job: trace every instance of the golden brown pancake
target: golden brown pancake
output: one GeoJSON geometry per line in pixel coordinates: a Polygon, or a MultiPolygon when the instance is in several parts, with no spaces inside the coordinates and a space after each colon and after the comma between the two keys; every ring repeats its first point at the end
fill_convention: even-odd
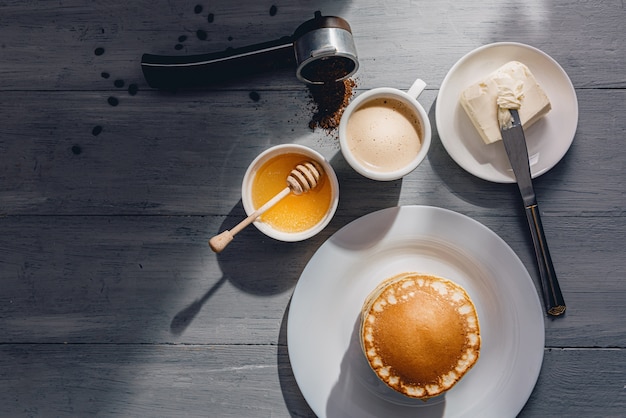
{"type": "Polygon", "coordinates": [[[478,360],[481,340],[478,318],[475,307],[465,290],[455,282],[439,277],[410,272],[400,274],[384,281],[368,296],[362,308],[360,336],[363,350],[371,367],[381,380],[394,390],[411,398],[427,399],[441,394],[453,387],[478,360]]]}

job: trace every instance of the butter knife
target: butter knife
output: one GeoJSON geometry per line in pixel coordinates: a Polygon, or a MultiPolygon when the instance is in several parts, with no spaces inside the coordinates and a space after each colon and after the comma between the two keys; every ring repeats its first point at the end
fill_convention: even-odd
{"type": "Polygon", "coordinates": [[[501,128],[501,132],[505,148],[521,194],[530,230],[538,265],[541,284],[546,309],[548,314],[554,316],[562,315],[565,311],[566,307],[556,275],[548,247],[541,220],[532,181],[526,142],[518,111],[510,108],[512,119],[512,126],[501,128]]]}

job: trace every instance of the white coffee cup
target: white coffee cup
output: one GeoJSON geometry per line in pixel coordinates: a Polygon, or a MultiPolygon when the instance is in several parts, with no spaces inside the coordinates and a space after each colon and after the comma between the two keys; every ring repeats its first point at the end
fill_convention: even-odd
{"type": "Polygon", "coordinates": [[[357,96],[344,111],[339,126],[339,137],[342,154],[354,170],[366,177],[374,180],[387,181],[399,179],[413,171],[423,160],[427,154],[431,143],[431,126],[426,112],[417,99],[427,85],[418,78],[407,92],[398,89],[385,87],[372,89],[357,96]]]}

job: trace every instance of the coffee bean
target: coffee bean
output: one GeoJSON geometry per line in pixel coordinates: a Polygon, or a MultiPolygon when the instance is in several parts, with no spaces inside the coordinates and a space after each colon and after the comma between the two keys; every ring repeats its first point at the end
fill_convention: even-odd
{"type": "Polygon", "coordinates": [[[178,37],[178,41],[181,42],[181,43],[186,41],[187,40],[187,36],[186,35],[182,35],[178,37]]]}
{"type": "Polygon", "coordinates": [[[108,79],[110,76],[111,75],[107,72],[101,72],[101,77],[105,79],[108,79]]]}
{"type": "Polygon", "coordinates": [[[199,40],[206,40],[208,36],[206,31],[199,29],[196,31],[196,35],[199,40]]]}
{"type": "Polygon", "coordinates": [[[270,16],[275,16],[277,12],[277,7],[274,5],[273,4],[270,8],[269,12],[270,16]]]}
{"type": "Polygon", "coordinates": [[[102,126],[98,126],[100,125],[96,126],[92,129],[92,134],[93,136],[97,136],[101,133],[103,129],[102,126]]]}
{"type": "Polygon", "coordinates": [[[214,20],[214,15],[213,13],[209,13],[207,17],[207,19],[208,23],[212,23],[214,20]]]}
{"type": "Polygon", "coordinates": [[[258,102],[260,99],[260,94],[255,91],[253,91],[249,93],[249,95],[250,99],[254,101],[254,102],[258,102]]]}
{"type": "Polygon", "coordinates": [[[105,50],[104,48],[100,47],[99,47],[94,50],[94,54],[97,56],[100,56],[104,54],[105,50]]]}
{"type": "Polygon", "coordinates": [[[71,150],[73,154],[78,155],[82,153],[82,150],[80,146],[76,145],[75,145],[73,146],[72,146],[71,150]]]}
{"type": "Polygon", "coordinates": [[[181,44],[176,44],[174,47],[175,50],[181,50],[185,47],[181,44]]]}
{"type": "Polygon", "coordinates": [[[114,107],[118,105],[119,104],[119,100],[116,98],[112,96],[107,99],[107,100],[110,105],[114,107]]]}
{"type": "Polygon", "coordinates": [[[196,5],[194,8],[194,13],[199,14],[201,13],[203,9],[202,5],[196,5]]]}
{"type": "Polygon", "coordinates": [[[124,80],[120,79],[118,79],[114,81],[114,86],[118,88],[120,88],[124,87],[125,83],[124,80]]]}
{"type": "Polygon", "coordinates": [[[133,83],[129,85],[128,89],[128,93],[132,96],[136,95],[138,91],[138,85],[134,83],[133,83]]]}

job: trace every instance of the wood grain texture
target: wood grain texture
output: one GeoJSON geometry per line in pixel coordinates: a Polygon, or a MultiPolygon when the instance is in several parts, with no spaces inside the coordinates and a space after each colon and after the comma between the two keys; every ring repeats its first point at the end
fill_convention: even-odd
{"type": "MultiPolygon", "coordinates": [[[[205,345],[118,345],[114,344],[78,345],[6,345],[1,347],[0,365],[3,369],[19,367],[20,373],[0,375],[0,382],[6,390],[0,391],[0,412],[4,416],[142,416],[315,417],[298,389],[290,367],[286,346],[249,345],[239,346],[205,345]]],[[[626,362],[624,350],[550,350],[545,351],[543,367],[536,388],[519,417],[572,415],[576,413],[591,417],[621,417],[626,406],[623,396],[623,372],[626,362]],[[581,390],[581,381],[585,382],[586,391],[581,390]]]]}
{"type": "MultiPolygon", "coordinates": [[[[246,168],[256,155],[272,145],[295,142],[315,148],[331,161],[341,181],[341,198],[348,210],[373,204],[355,194],[371,194],[403,204],[429,203],[457,210],[492,211],[496,208],[511,210],[519,203],[515,193],[504,193],[501,200],[491,199],[492,194],[515,189],[477,179],[463,171],[447,154],[436,132],[435,121],[436,90],[426,91],[419,99],[429,112],[431,124],[435,129],[432,148],[425,162],[403,180],[382,184],[366,180],[352,170],[341,155],[336,135],[321,130],[311,131],[308,125],[313,113],[306,86],[296,90],[259,92],[260,102],[251,101],[248,91],[224,92],[192,92],[169,95],[158,92],[140,92],[136,97],[123,93],[118,107],[107,105],[108,92],[0,92],[0,112],[3,116],[1,153],[5,156],[0,167],[0,213],[22,215],[143,214],[158,215],[227,215],[240,198],[240,187],[246,168]],[[102,126],[102,133],[96,136],[91,133],[93,126],[102,126]],[[276,112],[277,107],[291,109],[287,112],[276,112]]],[[[578,91],[580,111],[579,127],[571,149],[554,169],[536,181],[536,188],[544,212],[567,214],[623,214],[624,167],[626,155],[619,132],[626,131],[626,121],[615,113],[614,109],[623,108],[626,101],[625,90],[592,89],[578,91]]]]}
{"type": "Polygon", "coordinates": [[[80,0],[44,2],[11,0],[0,2],[0,417],[111,416],[313,417],[290,369],[286,333],[290,297],[307,262],[326,239],[349,222],[373,211],[397,205],[429,205],[450,209],[472,217],[497,233],[516,252],[538,288],[538,274],[516,185],[492,184],[469,175],[448,156],[435,127],[435,105],[441,84],[450,67],[465,54],[482,45],[500,41],[524,42],[548,53],[566,70],[576,90],[580,114],[574,143],[562,161],[534,182],[551,251],[569,311],[562,319],[545,319],[546,343],[542,372],[521,417],[567,416],[622,417],[625,411],[626,319],[625,183],[626,83],[626,9],[623,1],[540,0],[512,3],[494,1],[291,1],[283,4],[256,0],[199,2],[155,0],[91,2],[80,0]],[[386,183],[368,181],[355,173],[340,154],[336,133],[308,128],[315,107],[307,87],[297,81],[291,68],[200,89],[169,92],[149,89],[139,66],[142,53],[181,55],[215,52],[288,36],[317,10],[349,20],[359,54],[356,94],[380,85],[406,89],[419,76],[429,85],[420,98],[433,126],[433,144],[426,160],[404,180],[386,183]],[[338,174],[342,194],[336,216],[322,234],[301,243],[282,243],[267,238],[254,228],[246,228],[219,256],[209,251],[208,238],[245,218],[240,198],[240,184],[249,162],[270,145],[293,142],[310,146],[328,158],[338,174]]]}
{"type": "MultiPolygon", "coordinates": [[[[3,310],[3,342],[76,343],[104,341],[118,343],[183,343],[274,344],[291,292],[310,257],[330,234],[349,220],[338,216],[323,233],[306,242],[282,243],[266,238],[254,228],[245,229],[222,254],[216,255],[206,245],[212,231],[225,229],[222,222],[232,222],[232,218],[139,216],[49,217],[0,217],[3,234],[0,238],[3,284],[0,300],[3,310]]],[[[569,308],[566,317],[547,322],[546,345],[550,347],[623,347],[626,343],[623,325],[625,292],[622,279],[626,273],[622,260],[623,250],[601,238],[614,234],[616,240],[626,233],[624,223],[611,217],[595,224],[585,217],[547,216],[544,221],[555,264],[569,308]],[[571,244],[581,241],[594,251],[585,252],[571,244]],[[598,318],[602,318],[602,327],[598,327],[598,318]]],[[[537,284],[538,274],[522,213],[509,216],[474,217],[503,237],[522,260],[537,284]]]]}
{"type": "MultiPolygon", "coordinates": [[[[61,4],[49,5],[14,0],[2,3],[0,33],[2,41],[0,76],[3,88],[23,90],[110,90],[114,79],[101,80],[100,71],[109,71],[113,77],[121,77],[146,87],[138,64],[142,53],[181,55],[220,51],[230,47],[241,47],[290,35],[318,9],[325,14],[342,16],[351,24],[359,54],[364,84],[368,88],[393,82],[408,86],[416,76],[423,77],[428,84],[438,85],[450,67],[464,54],[481,45],[501,41],[517,41],[533,45],[545,51],[566,67],[575,86],[581,88],[623,88],[626,84],[626,76],[621,70],[626,47],[622,41],[626,13],[622,1],[612,0],[599,3],[582,0],[572,1],[562,0],[547,2],[536,0],[517,3],[459,1],[419,2],[367,2],[322,0],[312,3],[302,0],[279,5],[275,16],[269,14],[271,2],[242,1],[237,3],[221,0],[205,4],[200,14],[194,13],[194,2],[134,1],[131,6],[126,1],[114,0],[104,5],[93,5],[80,0],[65,1],[61,4]],[[100,57],[93,54],[98,46],[106,50],[100,57]],[[197,34],[198,29],[206,34],[206,39],[200,39],[197,34]],[[210,12],[215,16],[210,24],[207,18],[210,12]],[[177,43],[184,49],[175,50],[177,43]]],[[[231,88],[299,86],[297,80],[288,71],[280,76],[269,75],[222,87],[231,88]]]]}

